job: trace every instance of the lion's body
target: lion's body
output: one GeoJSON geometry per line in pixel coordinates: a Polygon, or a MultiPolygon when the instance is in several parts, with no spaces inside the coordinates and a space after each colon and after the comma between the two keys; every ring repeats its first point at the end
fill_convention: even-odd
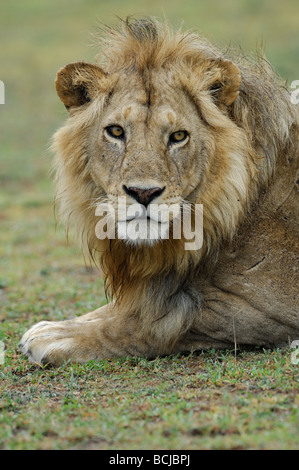
{"type": "MultiPolygon", "coordinates": [[[[248,345],[283,345],[299,337],[298,286],[299,282],[299,194],[298,111],[267,62],[261,58],[255,63],[243,57],[232,60],[195,35],[174,34],[166,27],[151,20],[124,25],[121,30],[111,30],[103,49],[105,57],[102,67],[84,63],[70,64],[58,73],[57,92],[70,112],[70,119],[54,136],[57,202],[61,219],[75,227],[83,248],[102,263],[108,293],[115,299],[110,304],[82,317],[62,322],[42,322],[24,334],[22,349],[33,361],[60,363],[65,360],[83,361],[121,355],[144,355],[148,357],[210,347],[232,347],[248,345]],[[158,204],[203,205],[203,246],[191,251],[185,249],[184,239],[159,239],[137,243],[123,239],[99,240],[94,233],[96,224],[95,207],[102,201],[108,202],[117,210],[117,198],[128,194],[128,206],[146,194],[154,194],[158,204]],[[173,134],[182,140],[173,141],[173,134]]],[[[118,235],[129,224],[118,219],[118,235]]]]}

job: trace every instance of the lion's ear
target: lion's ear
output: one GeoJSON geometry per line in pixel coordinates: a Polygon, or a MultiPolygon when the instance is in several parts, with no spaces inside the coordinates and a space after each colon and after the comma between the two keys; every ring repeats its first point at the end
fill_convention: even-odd
{"type": "Polygon", "coordinates": [[[238,98],[241,81],[241,73],[239,68],[231,61],[222,58],[220,59],[212,59],[207,61],[206,64],[209,72],[208,87],[211,94],[216,103],[222,104],[229,106],[238,98]]]}
{"type": "Polygon", "coordinates": [[[74,63],[71,63],[60,69],[57,74],[56,81],[56,89],[59,97],[66,107],[67,109],[80,106],[92,100],[97,92],[103,87],[103,83],[107,75],[101,68],[95,65],[84,62],[78,62],[74,63]]]}

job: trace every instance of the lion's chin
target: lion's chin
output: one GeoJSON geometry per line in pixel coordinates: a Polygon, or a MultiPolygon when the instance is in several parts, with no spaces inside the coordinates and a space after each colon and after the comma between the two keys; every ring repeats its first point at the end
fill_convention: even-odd
{"type": "Polygon", "coordinates": [[[143,218],[137,219],[137,218],[130,221],[118,221],[117,226],[117,234],[118,238],[130,244],[135,245],[153,245],[157,243],[161,240],[168,239],[169,237],[169,223],[162,223],[149,218],[143,218]]]}

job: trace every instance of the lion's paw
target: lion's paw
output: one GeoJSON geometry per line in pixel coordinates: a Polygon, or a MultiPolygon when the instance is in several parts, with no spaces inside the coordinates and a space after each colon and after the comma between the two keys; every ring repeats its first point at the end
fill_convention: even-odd
{"type": "Polygon", "coordinates": [[[30,361],[41,365],[49,363],[56,365],[60,365],[65,361],[71,359],[72,355],[76,348],[76,335],[73,326],[73,321],[70,325],[69,321],[56,322],[43,321],[36,324],[27,331],[23,336],[19,344],[19,348],[22,353],[27,356],[30,361]]]}

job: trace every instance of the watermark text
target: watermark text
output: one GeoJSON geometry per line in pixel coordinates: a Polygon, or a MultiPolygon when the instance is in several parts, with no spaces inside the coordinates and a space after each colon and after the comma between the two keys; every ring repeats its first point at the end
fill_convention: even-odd
{"type": "Polygon", "coordinates": [[[299,365],[299,340],[295,340],[293,341],[292,342],[290,348],[295,350],[291,353],[291,360],[292,364],[297,365],[299,365]]]}
{"type": "Polygon", "coordinates": [[[5,104],[5,87],[4,82],[0,80],[0,104],[5,104]]]}
{"type": "Polygon", "coordinates": [[[184,239],[184,246],[185,250],[197,250],[201,248],[203,243],[203,208],[202,204],[192,204],[184,203],[181,208],[180,204],[157,204],[151,203],[146,207],[138,203],[128,205],[125,197],[118,197],[117,208],[108,203],[99,204],[96,209],[95,215],[101,217],[96,226],[95,231],[97,238],[102,240],[107,238],[112,239],[118,238],[136,244],[142,242],[152,244],[156,241],[168,239],[184,239]]]}
{"type": "Polygon", "coordinates": [[[0,365],[3,365],[4,364],[5,356],[5,347],[4,342],[0,341],[0,365]]]}
{"type": "Polygon", "coordinates": [[[291,83],[290,87],[295,91],[292,91],[290,96],[291,102],[291,103],[296,105],[299,104],[299,80],[295,80],[291,83]]]}

